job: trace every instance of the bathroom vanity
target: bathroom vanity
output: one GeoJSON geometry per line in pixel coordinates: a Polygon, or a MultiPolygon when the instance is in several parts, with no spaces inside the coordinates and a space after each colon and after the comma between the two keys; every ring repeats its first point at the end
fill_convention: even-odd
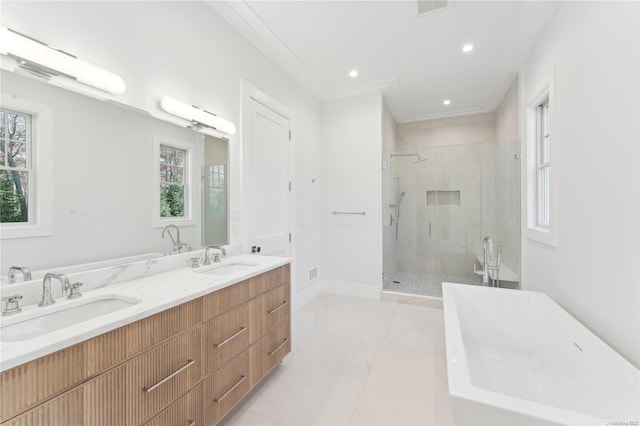
{"type": "Polygon", "coordinates": [[[187,269],[160,274],[118,285],[143,301],[137,306],[68,329],[74,340],[82,339],[61,349],[50,350],[71,341],[58,332],[37,339],[43,346],[29,348],[29,341],[4,344],[3,353],[14,366],[5,363],[0,378],[0,420],[2,425],[215,425],[291,351],[290,317],[290,266],[287,259],[277,258],[273,261],[264,260],[247,273],[236,273],[232,265],[214,265],[213,270],[225,267],[230,271],[227,278],[187,269]],[[51,352],[20,364],[20,359],[32,358],[38,350],[51,352]],[[154,296],[154,287],[164,294],[154,296]],[[172,305],[162,298],[175,300],[172,305]],[[171,292],[181,297],[170,297],[171,292]]]}

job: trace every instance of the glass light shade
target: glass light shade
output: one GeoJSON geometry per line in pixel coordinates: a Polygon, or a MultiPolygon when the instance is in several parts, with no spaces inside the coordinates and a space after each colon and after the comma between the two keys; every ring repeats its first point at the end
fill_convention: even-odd
{"type": "Polygon", "coordinates": [[[56,71],[75,78],[79,82],[113,94],[122,94],[127,89],[124,81],[116,74],[54,49],[9,30],[4,27],[0,27],[0,53],[4,55],[11,55],[56,71]]]}
{"type": "Polygon", "coordinates": [[[164,96],[161,100],[160,104],[162,109],[169,113],[184,119],[197,122],[214,128],[221,132],[232,135],[236,133],[235,125],[231,122],[206,111],[181,101],[169,96],[164,96]]]}

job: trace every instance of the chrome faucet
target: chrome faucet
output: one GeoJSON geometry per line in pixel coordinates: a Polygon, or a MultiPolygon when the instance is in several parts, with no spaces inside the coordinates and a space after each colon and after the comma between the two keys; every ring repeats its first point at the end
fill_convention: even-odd
{"type": "Polygon", "coordinates": [[[60,281],[62,288],[63,293],[66,294],[70,291],[70,285],[68,277],[66,275],[62,274],[46,273],[43,279],[43,288],[42,299],[38,306],[42,307],[50,305],[55,303],[52,296],[51,289],[51,280],[56,279],[60,281]]]}
{"type": "MultiPolygon", "coordinates": [[[[204,265],[210,265],[211,263],[209,253],[210,250],[219,250],[223,258],[224,257],[226,256],[226,251],[223,246],[210,245],[206,247],[204,257],[204,265]]],[[[216,256],[214,258],[214,263],[216,263],[220,262],[220,257],[216,252],[216,256]]]]}
{"type": "Polygon", "coordinates": [[[22,274],[22,281],[30,281],[31,279],[31,272],[29,268],[25,266],[12,266],[9,268],[8,275],[9,283],[15,283],[19,281],[17,281],[16,272],[21,272],[22,274]]]}
{"type": "Polygon", "coordinates": [[[489,286],[489,282],[490,276],[489,271],[493,269],[496,273],[496,279],[492,279],[492,286],[496,286],[499,287],[499,271],[501,260],[502,245],[498,247],[498,252],[497,261],[495,266],[490,266],[489,261],[493,259],[493,240],[488,236],[483,237],[483,261],[482,270],[478,271],[474,261],[474,273],[482,276],[482,280],[483,286],[489,286]]]}
{"type": "Polygon", "coordinates": [[[172,253],[181,253],[182,248],[186,248],[188,252],[192,250],[191,246],[187,243],[180,242],[180,229],[175,225],[171,224],[164,227],[161,236],[164,240],[165,234],[167,232],[172,242],[172,253]],[[176,230],[176,237],[175,239],[170,231],[170,227],[176,230]]]}

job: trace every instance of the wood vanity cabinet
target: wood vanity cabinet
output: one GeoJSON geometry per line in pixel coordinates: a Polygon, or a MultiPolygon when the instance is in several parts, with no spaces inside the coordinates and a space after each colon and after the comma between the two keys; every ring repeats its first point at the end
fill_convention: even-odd
{"type": "Polygon", "coordinates": [[[290,265],[285,265],[223,289],[59,351],[0,373],[0,425],[22,426],[129,425],[215,425],[290,352],[290,265]]]}

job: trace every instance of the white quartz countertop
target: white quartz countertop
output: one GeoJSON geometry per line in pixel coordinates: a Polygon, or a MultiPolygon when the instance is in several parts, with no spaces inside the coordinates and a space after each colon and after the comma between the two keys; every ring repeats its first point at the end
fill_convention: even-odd
{"type": "Polygon", "coordinates": [[[108,297],[112,295],[140,299],[139,303],[111,313],[93,318],[34,338],[13,342],[0,342],[0,371],[4,371],[43,356],[126,325],[218,290],[291,262],[289,258],[252,255],[239,255],[224,259],[222,263],[195,269],[187,267],[103,287],[84,292],[82,298],[71,300],[61,297],[56,298],[56,304],[45,307],[39,307],[35,304],[24,306],[21,313],[2,318],[3,325],[13,323],[67,308],[75,305],[84,298],[108,297]],[[197,272],[207,270],[220,264],[244,262],[255,265],[241,271],[219,276],[197,272]]]}

